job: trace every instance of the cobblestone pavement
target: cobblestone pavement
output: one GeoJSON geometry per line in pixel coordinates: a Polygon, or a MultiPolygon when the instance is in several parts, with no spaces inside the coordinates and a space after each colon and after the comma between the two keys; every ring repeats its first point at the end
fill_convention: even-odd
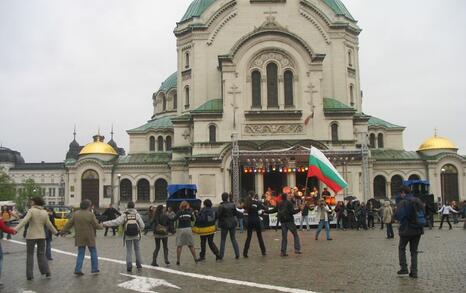
{"type": "MultiPolygon", "coordinates": [[[[323,234],[318,242],[314,240],[315,230],[300,232],[303,249],[303,255],[295,255],[292,250],[292,238],[289,234],[289,257],[284,258],[280,257],[280,231],[276,232],[272,230],[264,233],[268,255],[263,257],[260,252],[256,238],[253,239],[248,259],[234,259],[230,243],[227,243],[227,255],[223,261],[217,263],[214,256],[208,251],[206,261],[195,265],[186,248],[184,249],[180,267],[175,265],[175,238],[170,236],[169,243],[171,264],[169,268],[177,271],[163,271],[146,267],[139,274],[133,271],[132,275],[165,280],[181,289],[162,286],[152,288],[153,292],[165,293],[176,292],[277,292],[281,290],[264,289],[253,284],[281,286],[282,292],[408,292],[465,292],[466,282],[465,278],[466,266],[466,231],[457,226],[452,230],[427,230],[420,243],[419,268],[419,279],[399,278],[395,275],[398,268],[397,246],[398,240],[385,240],[385,232],[378,229],[366,231],[332,231],[333,241],[326,241],[323,234]],[[227,279],[204,280],[201,276],[211,276],[227,279]],[[180,275],[179,271],[191,273],[196,275],[180,275]],[[239,281],[253,282],[250,284],[243,284],[239,281]],[[303,290],[293,290],[285,288],[294,288],[303,290]]],[[[126,275],[126,265],[120,261],[125,261],[125,252],[121,238],[117,236],[103,237],[103,233],[99,231],[97,244],[99,256],[116,260],[112,261],[100,260],[100,274],[95,276],[90,274],[90,261],[86,260],[84,268],[85,277],[74,277],[73,272],[75,256],[54,252],[54,260],[50,262],[52,278],[48,279],[41,277],[36,266],[34,281],[27,281],[25,275],[25,246],[17,243],[2,240],[3,249],[5,253],[2,280],[5,286],[0,292],[20,293],[25,292],[100,292],[125,293],[136,292],[117,286],[133,279],[126,275]]],[[[148,235],[142,238],[142,255],[145,264],[150,264],[152,252],[155,245],[153,238],[148,235]]],[[[75,253],[74,239],[70,237],[54,239],[53,247],[60,250],[75,253]]],[[[246,235],[237,233],[241,249],[246,235]]],[[[135,283],[144,283],[148,279],[138,279],[135,283]]],[[[21,236],[15,236],[15,240],[24,241],[21,236]]],[[[196,248],[199,248],[199,240],[196,236],[196,248]]],[[[219,242],[218,232],[215,243],[219,242]]]]}

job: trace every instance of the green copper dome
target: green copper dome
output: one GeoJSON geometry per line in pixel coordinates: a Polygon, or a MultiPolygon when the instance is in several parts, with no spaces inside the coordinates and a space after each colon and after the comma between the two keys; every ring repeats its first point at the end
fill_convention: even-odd
{"type": "Polygon", "coordinates": [[[177,86],[177,72],[175,72],[172,74],[163,82],[162,83],[160,89],[158,90],[167,93],[170,89],[178,87],[177,86]]]}
{"type": "MultiPolygon", "coordinates": [[[[184,15],[180,21],[181,22],[188,20],[194,17],[199,17],[208,9],[210,5],[214,3],[217,0],[194,0],[190,5],[184,15]]],[[[342,2],[341,0],[322,0],[325,4],[329,6],[337,15],[341,15],[353,21],[356,21],[353,17],[342,2]]]]}
{"type": "Polygon", "coordinates": [[[205,10],[213,3],[217,0],[194,0],[190,5],[184,15],[180,22],[190,19],[194,17],[200,17],[205,10]]]}

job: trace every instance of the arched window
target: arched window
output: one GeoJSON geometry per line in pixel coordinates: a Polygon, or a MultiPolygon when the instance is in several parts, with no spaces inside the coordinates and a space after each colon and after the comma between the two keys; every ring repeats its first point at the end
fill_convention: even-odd
{"type": "Polygon", "coordinates": [[[155,151],[155,138],[154,136],[150,136],[149,141],[149,151],[155,151]]]}
{"type": "Polygon", "coordinates": [[[128,179],[122,179],[120,183],[120,201],[125,202],[133,201],[132,200],[132,184],[130,180],[128,179]]]}
{"type": "Polygon", "coordinates": [[[216,141],[216,126],[214,125],[210,125],[209,128],[209,142],[211,143],[215,143],[216,141]]]}
{"type": "Polygon", "coordinates": [[[285,102],[285,106],[293,106],[293,82],[294,78],[293,77],[293,72],[289,70],[286,70],[284,74],[284,82],[285,102]]]}
{"type": "Polygon", "coordinates": [[[380,175],[379,175],[374,178],[373,186],[374,194],[374,198],[379,199],[385,199],[387,194],[386,191],[386,180],[384,176],[380,175]]]}
{"type": "Polygon", "coordinates": [[[171,151],[172,145],[172,140],[171,136],[167,136],[165,140],[165,150],[167,151],[171,151]]]}
{"type": "Polygon", "coordinates": [[[336,123],[332,123],[331,126],[331,138],[332,142],[337,142],[339,141],[338,128],[338,124],[336,123]]]}
{"type": "Polygon", "coordinates": [[[164,150],[163,145],[164,147],[164,141],[162,136],[159,136],[157,139],[157,149],[159,152],[163,152],[164,150]]]}
{"type": "Polygon", "coordinates": [[[403,185],[403,178],[399,175],[394,175],[391,179],[391,185],[390,183],[391,191],[391,196],[394,197],[400,193],[401,186],[403,185]]]}
{"type": "Polygon", "coordinates": [[[379,133],[377,139],[377,144],[378,148],[382,148],[380,149],[384,148],[384,135],[381,133],[379,133]]]}
{"type": "Polygon", "coordinates": [[[416,174],[413,174],[409,176],[408,180],[420,180],[420,176],[416,174]]]}
{"type": "Polygon", "coordinates": [[[376,148],[376,137],[374,133],[371,133],[369,137],[369,147],[372,148],[376,148]]]}
{"type": "Polygon", "coordinates": [[[162,95],[162,111],[166,111],[167,109],[167,103],[166,96],[164,95],[162,95]]]}
{"type": "Polygon", "coordinates": [[[354,106],[355,102],[354,101],[354,86],[351,84],[349,88],[350,94],[350,105],[353,106],[354,106]]]}
{"type": "Polygon", "coordinates": [[[162,201],[166,201],[167,197],[167,181],[163,179],[157,179],[155,182],[155,200],[159,202],[162,201]]]}
{"type": "Polygon", "coordinates": [[[266,68],[267,74],[267,106],[270,107],[278,107],[278,66],[274,63],[269,63],[266,68]]]}
{"type": "Polygon", "coordinates": [[[256,71],[253,71],[251,75],[252,83],[252,107],[261,107],[261,74],[259,71],[255,70],[256,71]]]}
{"type": "Polygon", "coordinates": [[[189,68],[190,66],[190,56],[189,52],[186,52],[185,57],[185,68],[189,68]]]}
{"type": "Polygon", "coordinates": [[[147,179],[140,179],[137,184],[137,201],[140,202],[148,202],[150,199],[150,185],[147,179]]]}
{"type": "Polygon", "coordinates": [[[177,96],[176,92],[173,96],[173,109],[176,110],[177,108],[177,96]]]}
{"type": "Polygon", "coordinates": [[[348,51],[348,63],[349,67],[352,67],[352,62],[353,64],[352,59],[352,52],[350,51],[348,51]]]}
{"type": "Polygon", "coordinates": [[[190,104],[190,90],[188,85],[186,88],[185,86],[185,107],[186,109],[189,108],[190,104]]]}

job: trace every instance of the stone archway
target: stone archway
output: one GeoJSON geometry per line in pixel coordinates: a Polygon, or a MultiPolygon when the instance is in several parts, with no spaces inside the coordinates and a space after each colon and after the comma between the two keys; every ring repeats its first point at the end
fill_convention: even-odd
{"type": "Polygon", "coordinates": [[[168,184],[166,180],[162,178],[160,178],[155,181],[155,201],[159,202],[163,202],[167,200],[167,196],[168,196],[167,192],[167,188],[168,184]]]}
{"type": "Polygon", "coordinates": [[[383,199],[387,198],[386,183],[386,179],[384,176],[380,175],[379,175],[375,177],[373,182],[374,198],[379,199],[383,199]]]}
{"type": "Polygon", "coordinates": [[[93,205],[97,208],[99,207],[99,188],[100,190],[99,181],[99,176],[97,172],[91,169],[89,169],[82,174],[81,183],[81,199],[84,200],[86,199],[91,201],[93,205]]]}
{"type": "Polygon", "coordinates": [[[442,167],[441,172],[441,184],[442,198],[444,202],[447,201],[449,202],[454,201],[459,202],[459,192],[458,169],[454,165],[448,164],[442,167]]]}

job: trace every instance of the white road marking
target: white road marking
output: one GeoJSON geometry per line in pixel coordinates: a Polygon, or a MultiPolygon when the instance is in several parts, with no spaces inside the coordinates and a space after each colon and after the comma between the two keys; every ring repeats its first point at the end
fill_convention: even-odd
{"type": "Polygon", "coordinates": [[[181,289],[181,288],[166,281],[162,279],[150,278],[146,277],[136,276],[121,273],[121,275],[133,278],[132,280],[117,285],[122,288],[138,292],[149,293],[158,293],[150,289],[157,287],[164,286],[176,289],[181,289]]]}
{"type": "MultiPolygon", "coordinates": [[[[279,292],[296,293],[317,293],[317,292],[301,289],[278,286],[251,282],[212,276],[186,272],[176,270],[167,268],[159,267],[155,267],[147,265],[142,265],[144,268],[163,272],[187,277],[207,280],[224,283],[255,288],[279,291],[279,292]]],[[[105,261],[114,263],[118,264],[122,264],[126,265],[125,261],[107,258],[99,257],[99,261],[105,261]]],[[[52,251],[62,254],[75,257],[77,256],[77,254],[57,249],[52,249],[52,251]]],[[[26,245],[26,243],[20,241],[12,240],[7,240],[11,242],[22,245],[26,245]]],[[[87,256],[85,257],[88,259],[91,257],[87,256]]]]}

